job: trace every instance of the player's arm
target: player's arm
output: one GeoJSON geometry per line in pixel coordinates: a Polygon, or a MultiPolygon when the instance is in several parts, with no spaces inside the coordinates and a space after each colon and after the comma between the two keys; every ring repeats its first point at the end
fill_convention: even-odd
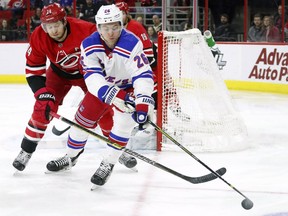
{"type": "Polygon", "coordinates": [[[151,67],[155,67],[156,65],[155,54],[153,48],[153,44],[149,38],[148,34],[145,28],[140,24],[135,27],[136,28],[137,26],[137,29],[135,29],[131,32],[134,32],[141,41],[143,45],[143,50],[149,62],[151,67]]]}
{"type": "Polygon", "coordinates": [[[27,50],[26,55],[26,69],[25,67],[26,74],[26,78],[29,85],[34,94],[35,100],[33,115],[33,119],[42,123],[47,124],[51,121],[50,114],[49,116],[50,111],[57,112],[57,107],[55,104],[55,94],[54,90],[46,86],[45,81],[46,83],[46,55],[37,49],[37,46],[30,44],[27,50]]]}
{"type": "Polygon", "coordinates": [[[136,97],[135,102],[135,106],[136,112],[134,116],[135,121],[140,124],[144,124],[147,120],[149,114],[153,111],[155,103],[153,98],[151,97],[154,88],[154,84],[152,70],[149,64],[149,62],[144,52],[142,51],[141,46],[136,46],[132,53],[131,58],[131,71],[133,71],[132,76],[132,82],[134,89],[134,93],[136,97]]]}
{"type": "Polygon", "coordinates": [[[99,62],[100,61],[95,55],[96,52],[101,52],[101,48],[94,46],[92,42],[89,40],[92,40],[88,38],[83,41],[81,47],[81,64],[83,68],[85,82],[87,86],[89,92],[98,98],[102,100],[103,100],[103,96],[105,92],[105,91],[102,86],[107,86],[107,81],[105,80],[105,76],[103,72],[104,69],[102,67],[99,62]]]}
{"type": "Polygon", "coordinates": [[[39,50],[38,49],[36,44],[30,43],[28,48],[26,52],[26,68],[25,66],[26,79],[28,83],[29,86],[34,93],[40,89],[46,86],[45,84],[46,80],[46,55],[39,50]]]}

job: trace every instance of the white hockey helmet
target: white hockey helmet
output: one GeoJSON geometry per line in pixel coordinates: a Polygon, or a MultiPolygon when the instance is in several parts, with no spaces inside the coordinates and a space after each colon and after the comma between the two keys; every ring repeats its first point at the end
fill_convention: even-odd
{"type": "Polygon", "coordinates": [[[123,27],[122,12],[116,5],[112,4],[113,5],[102,5],[95,16],[96,26],[97,24],[97,29],[99,29],[101,23],[102,24],[117,22],[120,22],[121,26],[122,29],[123,27]]]}

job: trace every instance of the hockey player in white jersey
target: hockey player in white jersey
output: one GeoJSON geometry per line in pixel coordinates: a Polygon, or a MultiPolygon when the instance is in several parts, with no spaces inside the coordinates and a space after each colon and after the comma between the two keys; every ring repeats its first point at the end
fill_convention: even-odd
{"type": "MultiPolygon", "coordinates": [[[[114,5],[105,5],[100,8],[95,17],[98,31],[94,33],[83,41],[81,47],[81,63],[84,69],[84,77],[88,90],[75,115],[75,120],[78,124],[91,129],[96,123],[99,113],[104,111],[97,109],[94,102],[97,98],[114,107],[113,126],[109,136],[110,140],[118,145],[109,145],[107,152],[99,167],[91,178],[91,182],[96,185],[104,185],[111,173],[113,168],[122,152],[129,140],[130,135],[137,121],[138,124],[144,124],[147,120],[150,112],[153,112],[154,104],[153,98],[151,97],[154,86],[152,71],[147,58],[143,51],[143,46],[139,38],[123,29],[122,12],[114,5]]],[[[69,139],[73,140],[75,144],[86,142],[88,138],[87,133],[72,127],[69,133],[69,139]]],[[[79,153],[77,148],[68,148],[68,155],[74,154],[75,156],[79,153]]],[[[56,160],[47,164],[48,170],[53,170],[53,166],[61,162],[56,160]]]]}

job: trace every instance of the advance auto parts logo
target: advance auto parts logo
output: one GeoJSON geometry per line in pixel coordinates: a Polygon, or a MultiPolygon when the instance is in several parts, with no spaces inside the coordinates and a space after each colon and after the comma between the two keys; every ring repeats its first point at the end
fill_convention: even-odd
{"type": "Polygon", "coordinates": [[[263,80],[288,81],[288,68],[287,70],[288,62],[288,53],[282,52],[277,52],[277,51],[276,47],[272,52],[267,52],[267,48],[263,48],[253,68],[252,69],[248,78],[251,79],[253,78],[257,80],[263,80]]]}

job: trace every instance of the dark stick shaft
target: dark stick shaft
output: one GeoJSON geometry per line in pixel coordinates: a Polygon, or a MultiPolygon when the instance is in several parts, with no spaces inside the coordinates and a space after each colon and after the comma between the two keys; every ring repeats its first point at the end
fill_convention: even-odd
{"type": "MultiPolygon", "coordinates": [[[[215,174],[213,173],[198,177],[190,177],[177,172],[169,168],[138,153],[129,149],[124,149],[125,152],[151,165],[169,173],[174,175],[187,181],[194,184],[202,183],[213,180],[217,178],[215,174]]],[[[56,113],[50,112],[50,115],[68,124],[68,125],[73,126],[81,130],[86,132],[91,135],[105,142],[118,148],[119,148],[123,147],[119,145],[118,144],[113,142],[105,137],[98,134],[74,122],[64,117],[63,117],[56,113]]],[[[218,175],[224,175],[226,171],[226,168],[222,168],[214,172],[218,175]]]]}
{"type": "Polygon", "coordinates": [[[244,197],[248,199],[245,195],[236,188],[233,186],[223,178],[216,172],[203,162],[199,159],[192,153],[186,148],[182,145],[176,140],[163,130],[157,125],[151,121],[149,120],[148,119],[148,123],[154,127],[154,128],[165,136],[189,155],[206,168],[212,173],[214,174],[224,182],[230,187],[244,197]]]}

